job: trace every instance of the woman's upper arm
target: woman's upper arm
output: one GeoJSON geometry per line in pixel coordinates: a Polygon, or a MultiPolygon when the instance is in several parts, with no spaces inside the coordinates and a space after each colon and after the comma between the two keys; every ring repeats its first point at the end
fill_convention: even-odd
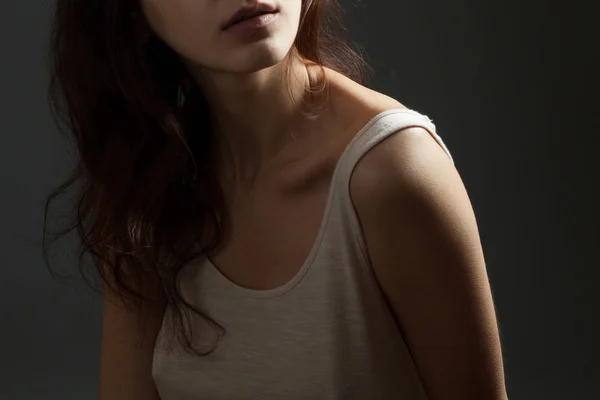
{"type": "Polygon", "coordinates": [[[159,400],[152,376],[152,364],[155,342],[162,323],[164,305],[146,305],[142,308],[141,315],[132,311],[124,306],[120,300],[104,284],[103,291],[103,304],[99,384],[99,400],[159,400]]]}
{"type": "Polygon", "coordinates": [[[385,294],[396,315],[426,390],[432,400],[506,400],[503,366],[498,327],[475,217],[465,189],[458,174],[448,157],[425,129],[411,128],[392,136],[369,152],[357,167],[351,183],[351,191],[364,233],[371,264],[385,294]]]}

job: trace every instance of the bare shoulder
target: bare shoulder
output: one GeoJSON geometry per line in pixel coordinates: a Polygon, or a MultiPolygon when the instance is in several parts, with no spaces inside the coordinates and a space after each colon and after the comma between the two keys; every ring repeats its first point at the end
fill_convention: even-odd
{"type": "Polygon", "coordinates": [[[352,120],[359,125],[369,119],[381,112],[390,109],[403,109],[407,108],[397,100],[385,94],[364,86],[337,72],[330,69],[326,69],[331,90],[336,99],[342,104],[341,113],[351,117],[352,120]]]}
{"type": "MultiPolygon", "coordinates": [[[[360,202],[363,192],[367,200],[372,199],[371,195],[373,186],[379,186],[383,189],[390,187],[389,182],[409,181],[423,178],[421,167],[425,168],[435,175],[439,173],[432,168],[440,168],[451,174],[457,175],[454,164],[446,152],[428,130],[418,127],[412,127],[393,134],[362,157],[355,167],[351,180],[351,192],[353,199],[360,202]]],[[[394,109],[408,109],[400,101],[383,93],[370,89],[355,82],[336,72],[329,72],[333,90],[342,105],[340,112],[351,125],[346,130],[350,135],[354,135],[374,117],[382,112],[394,109]]]]}
{"type": "Polygon", "coordinates": [[[364,86],[337,72],[327,68],[326,69],[331,94],[333,99],[335,120],[337,121],[338,128],[345,132],[343,140],[351,140],[356,133],[363,127],[374,117],[382,112],[393,109],[406,109],[406,107],[397,100],[387,95],[364,86]]]}
{"type": "MultiPolygon", "coordinates": [[[[440,171],[433,168],[440,168],[451,174],[457,174],[453,163],[445,151],[427,129],[416,127],[411,127],[395,133],[369,151],[358,162],[354,169],[350,183],[352,200],[356,203],[362,203],[363,198],[367,203],[371,203],[373,190],[385,190],[397,186],[400,182],[413,183],[423,178],[423,168],[436,176],[440,171]]],[[[385,111],[395,109],[408,109],[402,103],[394,98],[359,84],[334,71],[328,70],[332,90],[340,105],[338,114],[343,115],[342,120],[350,121],[349,126],[345,130],[348,134],[344,140],[350,139],[375,116],[385,111]]]]}

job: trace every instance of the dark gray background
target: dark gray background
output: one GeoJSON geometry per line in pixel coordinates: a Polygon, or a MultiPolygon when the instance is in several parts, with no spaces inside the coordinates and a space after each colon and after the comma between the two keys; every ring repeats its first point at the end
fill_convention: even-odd
{"type": "MultiPolygon", "coordinates": [[[[371,86],[430,116],[450,149],[469,192],[477,215],[499,318],[510,399],[600,399],[599,297],[597,291],[600,264],[597,251],[599,214],[598,122],[597,66],[592,65],[599,49],[597,13],[577,2],[554,4],[547,0],[516,1],[444,0],[396,1],[345,1],[351,35],[366,49],[375,72],[371,86]]],[[[51,121],[45,97],[47,85],[45,54],[51,1],[3,1],[0,13],[0,176],[2,180],[0,216],[0,399],[96,399],[100,326],[100,299],[82,284],[53,282],[42,261],[40,247],[44,197],[63,180],[73,163],[67,147],[51,121]]],[[[54,264],[67,271],[76,268],[73,237],[57,246],[54,264]]]]}

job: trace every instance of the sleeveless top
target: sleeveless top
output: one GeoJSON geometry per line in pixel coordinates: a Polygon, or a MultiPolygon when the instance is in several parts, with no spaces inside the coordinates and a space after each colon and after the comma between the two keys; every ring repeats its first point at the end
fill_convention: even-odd
{"type": "MultiPolygon", "coordinates": [[[[201,357],[190,355],[178,347],[167,347],[164,340],[169,325],[164,323],[158,336],[153,359],[153,377],[161,400],[311,399],[315,400],[366,399],[427,400],[426,395],[409,351],[391,309],[385,299],[368,260],[366,246],[350,196],[350,177],[358,161],[372,148],[391,135],[409,127],[424,127],[453,160],[429,117],[409,109],[391,109],[380,113],[371,119],[348,144],[336,166],[319,232],[308,257],[295,276],[284,285],[271,290],[255,290],[238,286],[227,278],[205,256],[193,261],[182,270],[180,284],[182,295],[200,311],[213,319],[227,331],[211,354],[201,357]]],[[[195,314],[192,318],[193,343],[201,349],[211,349],[221,332],[195,314]]]]}

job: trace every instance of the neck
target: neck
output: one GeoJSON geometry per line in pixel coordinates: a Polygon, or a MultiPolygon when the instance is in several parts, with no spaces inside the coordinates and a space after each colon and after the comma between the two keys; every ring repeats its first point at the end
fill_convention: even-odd
{"type": "Polygon", "coordinates": [[[285,63],[281,62],[271,67],[247,74],[239,74],[209,71],[198,73],[192,73],[210,104],[214,125],[214,133],[216,137],[215,158],[220,175],[236,181],[252,181],[264,170],[271,170],[293,155],[293,149],[298,146],[297,141],[309,128],[311,122],[301,112],[307,94],[306,89],[309,83],[307,67],[301,60],[295,58],[291,63],[289,78],[289,91],[285,79],[285,63]]]}

